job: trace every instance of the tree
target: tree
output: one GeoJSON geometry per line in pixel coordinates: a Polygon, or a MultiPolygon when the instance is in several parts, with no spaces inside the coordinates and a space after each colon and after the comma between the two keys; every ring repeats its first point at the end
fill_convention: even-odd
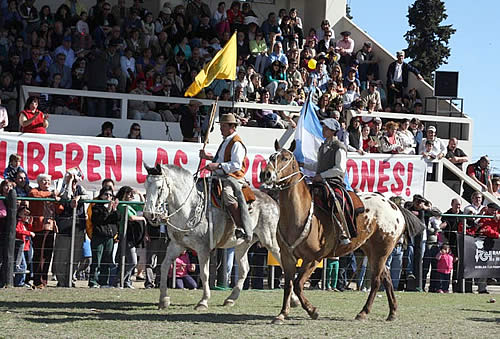
{"type": "Polygon", "coordinates": [[[456,30],[450,25],[440,25],[442,21],[446,20],[447,16],[444,2],[439,0],[416,0],[412,6],[408,8],[408,21],[411,28],[404,36],[408,43],[408,47],[405,51],[406,56],[412,59],[411,64],[419,70],[426,81],[432,84],[433,72],[440,66],[447,63],[447,60],[450,55],[450,49],[448,45],[449,40],[456,30]]]}

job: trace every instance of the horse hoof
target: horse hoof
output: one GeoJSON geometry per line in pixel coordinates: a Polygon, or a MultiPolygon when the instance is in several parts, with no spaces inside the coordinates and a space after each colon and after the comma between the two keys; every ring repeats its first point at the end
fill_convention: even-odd
{"type": "Polygon", "coordinates": [[[391,314],[387,317],[386,321],[394,321],[396,320],[396,316],[395,314],[391,314]]]}
{"type": "Polygon", "coordinates": [[[233,307],[235,305],[235,301],[231,299],[226,299],[223,304],[223,306],[233,307]]]}
{"type": "Polygon", "coordinates": [[[312,312],[309,314],[311,318],[311,319],[316,320],[318,319],[319,315],[319,313],[315,307],[312,312]]]}
{"type": "Polygon", "coordinates": [[[356,316],[355,320],[362,321],[366,320],[367,319],[367,315],[364,313],[360,313],[356,316]]]}
{"type": "Polygon", "coordinates": [[[168,308],[170,304],[170,297],[163,297],[165,298],[160,298],[159,305],[158,304],[158,309],[160,309],[160,310],[168,308]]]}
{"type": "Polygon", "coordinates": [[[196,305],[194,309],[197,311],[206,311],[208,308],[208,306],[204,304],[198,303],[200,304],[196,305]]]}
{"type": "Polygon", "coordinates": [[[284,324],[284,320],[283,317],[279,316],[275,318],[274,318],[271,323],[271,324],[276,325],[280,325],[284,324]]]}
{"type": "Polygon", "coordinates": [[[293,298],[293,296],[290,303],[290,305],[292,308],[296,308],[296,307],[300,306],[300,302],[298,298],[297,297],[293,298]]]}

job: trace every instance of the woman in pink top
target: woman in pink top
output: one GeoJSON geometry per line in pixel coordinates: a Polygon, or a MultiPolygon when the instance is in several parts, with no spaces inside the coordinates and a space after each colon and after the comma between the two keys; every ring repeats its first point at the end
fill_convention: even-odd
{"type": "MultiPolygon", "coordinates": [[[[176,278],[176,288],[181,289],[196,289],[197,285],[196,281],[188,274],[195,271],[195,265],[190,263],[189,255],[185,250],[176,260],[175,265],[176,263],[176,270],[175,274],[176,278]]],[[[172,270],[170,268],[169,277],[172,277],[172,270]]]]}
{"type": "Polygon", "coordinates": [[[450,278],[453,267],[454,258],[450,251],[450,247],[446,244],[442,244],[440,252],[436,255],[437,263],[437,270],[440,276],[440,289],[437,290],[437,293],[448,293],[450,282],[450,278]]]}

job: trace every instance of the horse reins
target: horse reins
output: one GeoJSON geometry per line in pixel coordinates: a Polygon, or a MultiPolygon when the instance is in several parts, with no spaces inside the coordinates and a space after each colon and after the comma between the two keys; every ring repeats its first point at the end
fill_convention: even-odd
{"type": "MultiPolygon", "coordinates": [[[[291,174],[284,177],[279,178],[274,184],[274,186],[277,190],[282,191],[292,187],[304,180],[306,176],[299,169],[291,174]],[[302,175],[300,179],[289,185],[280,185],[279,183],[283,182],[293,177],[298,174],[302,175]]],[[[285,165],[278,170],[277,165],[277,157],[279,154],[279,152],[275,152],[270,156],[271,164],[277,173],[278,175],[291,164],[293,163],[294,158],[293,153],[286,149],[282,149],[289,153],[290,153],[291,157],[285,165]]]]}
{"type": "MultiPolygon", "coordinates": [[[[198,193],[198,201],[203,198],[204,202],[202,203],[197,203],[194,213],[187,219],[186,225],[190,227],[186,228],[181,228],[172,224],[169,219],[181,211],[184,206],[188,201],[193,192],[196,185],[196,180],[193,180],[193,184],[185,200],[175,211],[170,214],[165,215],[161,210],[159,214],[161,218],[165,220],[165,223],[171,227],[175,230],[181,232],[189,232],[195,229],[199,224],[206,208],[207,202],[208,200],[206,196],[202,197],[202,193],[198,193]],[[198,219],[195,223],[195,219],[198,219]]],[[[165,185],[168,187],[169,193],[171,190],[168,181],[165,175],[162,175],[162,187],[160,188],[160,192],[163,190],[165,185]]],[[[195,178],[197,178],[198,170],[195,174],[195,178]]],[[[166,211],[168,212],[168,204],[165,202],[167,205],[166,211]]],[[[205,185],[206,187],[206,181],[204,181],[205,185]]]]}

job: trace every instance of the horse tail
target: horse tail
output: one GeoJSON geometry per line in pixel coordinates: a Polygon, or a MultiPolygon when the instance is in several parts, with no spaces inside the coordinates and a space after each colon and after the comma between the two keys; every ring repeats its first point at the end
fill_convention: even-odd
{"type": "Polygon", "coordinates": [[[425,230],[425,226],[420,219],[407,209],[401,206],[397,205],[402,214],[403,214],[405,222],[405,229],[409,236],[412,237],[423,232],[425,230]]]}

